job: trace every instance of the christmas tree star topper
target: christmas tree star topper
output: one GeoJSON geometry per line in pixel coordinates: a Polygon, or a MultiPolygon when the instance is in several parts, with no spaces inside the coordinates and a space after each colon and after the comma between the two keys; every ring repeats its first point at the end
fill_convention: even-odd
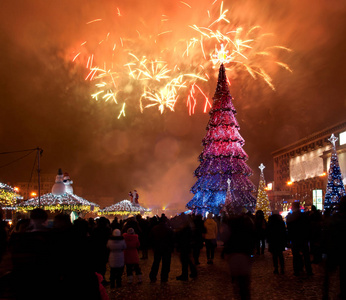
{"type": "Polygon", "coordinates": [[[261,171],[262,174],[265,167],[262,162],[259,167],[259,168],[261,171]]]}
{"type": "Polygon", "coordinates": [[[219,64],[217,63],[221,64],[228,63],[232,60],[232,56],[227,54],[229,53],[229,51],[225,49],[224,45],[222,44],[221,43],[221,48],[220,50],[215,47],[215,54],[212,54],[212,55],[211,59],[214,65],[219,64]]]}
{"type": "Polygon", "coordinates": [[[332,134],[330,138],[328,140],[332,143],[334,148],[335,148],[335,144],[338,139],[338,138],[333,135],[335,134],[332,134]]]}

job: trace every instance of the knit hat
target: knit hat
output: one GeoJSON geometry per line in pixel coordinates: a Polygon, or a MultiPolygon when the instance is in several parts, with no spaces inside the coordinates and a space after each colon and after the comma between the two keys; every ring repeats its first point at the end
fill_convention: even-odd
{"type": "Polygon", "coordinates": [[[134,234],[135,232],[133,228],[128,228],[127,233],[130,234],[134,234]]]}
{"type": "Polygon", "coordinates": [[[118,229],[114,229],[112,233],[114,237],[115,236],[121,236],[121,231],[118,229]]]}

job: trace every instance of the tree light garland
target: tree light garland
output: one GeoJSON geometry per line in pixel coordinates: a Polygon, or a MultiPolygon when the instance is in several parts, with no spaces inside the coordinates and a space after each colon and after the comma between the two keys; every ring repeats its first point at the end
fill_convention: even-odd
{"type": "Polygon", "coordinates": [[[52,212],[59,211],[85,211],[89,212],[92,211],[97,212],[99,209],[99,205],[95,203],[87,201],[83,198],[76,195],[75,194],[65,193],[61,195],[55,195],[51,193],[41,195],[40,200],[40,206],[38,197],[32,198],[17,205],[17,210],[21,211],[25,211],[32,210],[39,207],[52,212]]]}
{"type": "Polygon", "coordinates": [[[256,189],[248,177],[252,174],[252,170],[246,163],[248,156],[242,148],[245,142],[239,133],[239,125],[235,117],[236,111],[232,103],[232,97],[229,91],[224,65],[221,63],[216,91],[213,100],[213,105],[209,113],[210,117],[207,127],[207,133],[202,142],[204,148],[199,157],[200,163],[199,167],[195,170],[195,174],[197,181],[191,189],[191,191],[194,195],[193,199],[187,203],[187,207],[195,213],[199,213],[203,214],[208,211],[218,215],[220,211],[225,205],[233,204],[225,211],[233,210],[239,212],[243,207],[253,212],[256,199],[251,193],[256,189]],[[226,195],[229,203],[225,203],[226,195]]]}

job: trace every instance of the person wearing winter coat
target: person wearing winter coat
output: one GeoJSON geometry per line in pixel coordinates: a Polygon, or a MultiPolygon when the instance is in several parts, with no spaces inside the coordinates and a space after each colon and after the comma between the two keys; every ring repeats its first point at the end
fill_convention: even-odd
{"type": "Polygon", "coordinates": [[[191,250],[192,250],[193,234],[193,227],[194,225],[190,216],[186,215],[183,213],[176,218],[175,237],[177,250],[180,254],[180,259],[181,263],[182,271],[181,275],[177,276],[176,280],[187,281],[189,276],[188,271],[190,268],[190,278],[197,278],[197,269],[192,259],[192,255],[191,250]]]}
{"type": "Polygon", "coordinates": [[[213,214],[209,213],[204,223],[204,226],[206,230],[205,236],[205,240],[207,259],[207,263],[209,264],[213,264],[214,254],[215,249],[217,245],[216,241],[218,229],[217,228],[217,223],[212,219],[212,215],[213,214]]]}
{"type": "Polygon", "coordinates": [[[256,253],[257,255],[264,254],[265,247],[266,231],[267,223],[265,218],[264,213],[261,209],[256,211],[254,222],[255,221],[256,241],[256,253]]]}
{"type": "Polygon", "coordinates": [[[46,226],[48,217],[47,212],[42,209],[38,208],[31,211],[30,216],[30,223],[24,232],[13,233],[9,242],[13,265],[12,274],[14,281],[20,288],[15,289],[15,299],[44,299],[49,291],[55,287],[55,282],[51,279],[55,277],[54,270],[50,267],[52,258],[52,250],[50,246],[51,242],[51,230],[46,226]],[[37,282],[40,282],[40,289],[37,288],[37,282]]]}
{"type": "Polygon", "coordinates": [[[224,245],[224,252],[226,261],[228,262],[235,295],[239,296],[239,299],[251,299],[251,272],[252,266],[251,257],[253,254],[255,246],[255,231],[254,224],[251,217],[247,214],[242,214],[238,215],[232,215],[226,219],[224,223],[225,225],[223,236],[225,244],[224,245]]]}
{"type": "Polygon", "coordinates": [[[151,241],[154,254],[154,259],[149,276],[151,282],[156,282],[160,264],[162,259],[161,278],[161,282],[167,282],[170,270],[171,260],[171,254],[173,250],[174,246],[173,239],[173,231],[168,224],[168,220],[163,213],[158,224],[153,227],[150,232],[149,236],[151,241]]]}
{"type": "Polygon", "coordinates": [[[312,270],[310,258],[309,245],[309,220],[307,214],[302,212],[301,211],[299,202],[292,202],[292,213],[289,213],[286,218],[287,223],[288,237],[291,243],[291,247],[293,258],[293,268],[295,276],[299,276],[304,267],[307,275],[313,275],[312,270]]]}
{"type": "Polygon", "coordinates": [[[204,240],[203,236],[204,236],[206,232],[206,228],[204,226],[204,222],[202,218],[202,215],[198,214],[193,219],[194,226],[193,239],[192,251],[195,265],[199,265],[200,264],[199,260],[200,254],[200,252],[203,247],[204,240]]]}
{"type": "Polygon", "coordinates": [[[103,284],[106,285],[107,283],[105,279],[106,267],[109,255],[107,247],[106,247],[108,239],[112,232],[110,227],[110,223],[108,219],[104,217],[100,217],[96,222],[96,225],[91,234],[91,238],[93,247],[93,260],[95,271],[96,272],[102,275],[104,279],[103,284]]]}
{"type": "Polygon", "coordinates": [[[276,211],[268,218],[267,229],[267,241],[269,245],[268,249],[272,256],[274,268],[274,274],[279,274],[278,268],[280,262],[281,274],[284,274],[284,261],[283,252],[285,249],[287,243],[286,230],[286,226],[284,221],[281,215],[276,211]]]}
{"type": "Polygon", "coordinates": [[[109,259],[108,261],[110,269],[110,280],[111,288],[115,288],[115,281],[117,287],[121,287],[121,280],[124,269],[125,260],[124,257],[124,251],[127,247],[123,236],[121,236],[121,232],[119,229],[115,229],[107,243],[107,247],[110,251],[109,255],[109,259]]]}
{"type": "Polygon", "coordinates": [[[126,243],[126,248],[124,251],[124,256],[125,260],[127,277],[127,282],[132,284],[133,280],[133,273],[134,271],[137,277],[137,282],[140,283],[142,282],[142,275],[141,270],[139,264],[139,258],[138,249],[140,245],[139,239],[133,228],[128,228],[127,232],[123,234],[124,239],[126,243]]]}

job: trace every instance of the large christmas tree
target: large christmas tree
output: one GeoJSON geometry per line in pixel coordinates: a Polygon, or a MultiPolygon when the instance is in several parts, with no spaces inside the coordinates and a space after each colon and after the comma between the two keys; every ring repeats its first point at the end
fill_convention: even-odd
{"type": "Polygon", "coordinates": [[[331,208],[338,203],[340,198],[346,194],[341,173],[336,150],[335,144],[338,138],[336,138],[333,133],[329,139],[333,146],[332,151],[330,165],[325,197],[324,208],[331,208]]]}
{"type": "Polygon", "coordinates": [[[221,64],[219,71],[218,81],[212,107],[209,113],[210,117],[207,127],[207,133],[202,142],[204,148],[199,157],[200,163],[199,167],[195,170],[195,174],[197,181],[191,189],[194,196],[192,200],[188,202],[187,207],[196,213],[200,213],[211,212],[217,215],[224,205],[228,186],[227,182],[229,178],[231,201],[232,205],[231,210],[238,208],[245,208],[253,212],[255,203],[255,198],[252,193],[255,189],[253,183],[249,180],[249,176],[252,175],[252,171],[246,163],[248,156],[242,148],[245,142],[239,133],[239,126],[235,117],[236,111],[232,103],[232,97],[229,91],[224,65],[221,64]]]}
{"type": "Polygon", "coordinates": [[[256,206],[256,211],[258,210],[262,210],[267,221],[271,213],[270,204],[269,200],[268,195],[265,188],[266,184],[263,171],[265,167],[262,162],[259,167],[261,171],[259,184],[257,197],[256,206]]]}

